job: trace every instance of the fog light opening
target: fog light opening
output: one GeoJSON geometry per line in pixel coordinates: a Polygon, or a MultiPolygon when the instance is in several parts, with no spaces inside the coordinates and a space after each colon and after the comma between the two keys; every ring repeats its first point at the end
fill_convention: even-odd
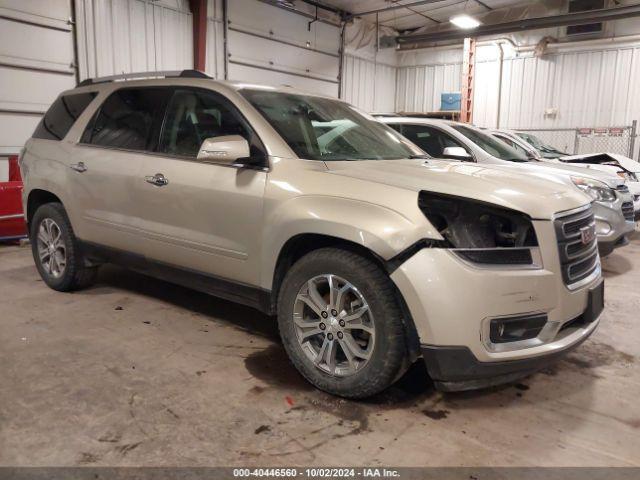
{"type": "Polygon", "coordinates": [[[610,233],[611,231],[611,225],[608,223],[604,221],[598,220],[596,220],[596,234],[599,235],[606,235],[610,233]]]}
{"type": "Polygon", "coordinates": [[[495,319],[491,320],[490,325],[490,341],[495,344],[521,341],[536,338],[541,332],[547,321],[547,314],[538,314],[540,315],[521,316],[495,319]]]}

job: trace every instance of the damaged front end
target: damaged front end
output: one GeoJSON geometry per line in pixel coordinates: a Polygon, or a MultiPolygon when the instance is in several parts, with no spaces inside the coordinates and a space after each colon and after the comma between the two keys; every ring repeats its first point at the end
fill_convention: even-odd
{"type": "Polygon", "coordinates": [[[538,240],[530,217],[522,213],[495,205],[459,197],[424,191],[419,194],[419,207],[444,239],[443,246],[454,252],[461,258],[471,263],[489,265],[534,266],[539,264],[538,240]]]}

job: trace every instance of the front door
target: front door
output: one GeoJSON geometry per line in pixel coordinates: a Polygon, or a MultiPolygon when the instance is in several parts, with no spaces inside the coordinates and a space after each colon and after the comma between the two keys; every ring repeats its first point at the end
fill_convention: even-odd
{"type": "Polygon", "coordinates": [[[250,144],[253,155],[264,155],[264,147],[247,122],[228,99],[213,91],[186,87],[175,89],[167,107],[157,151],[144,159],[141,173],[146,179],[141,188],[140,207],[144,213],[140,227],[143,233],[146,255],[164,263],[251,285],[257,285],[259,273],[259,249],[263,216],[263,200],[267,173],[261,169],[240,168],[204,163],[195,159],[204,139],[225,135],[242,135],[250,144]]]}

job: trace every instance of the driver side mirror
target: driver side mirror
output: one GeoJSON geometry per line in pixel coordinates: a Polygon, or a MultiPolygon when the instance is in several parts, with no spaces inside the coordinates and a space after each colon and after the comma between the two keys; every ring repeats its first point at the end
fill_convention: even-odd
{"type": "Polygon", "coordinates": [[[460,147],[446,147],[443,151],[442,157],[447,158],[464,161],[472,161],[472,157],[464,148],[460,147]]]}
{"type": "Polygon", "coordinates": [[[197,159],[204,162],[221,165],[232,165],[239,160],[250,156],[250,149],[249,144],[246,139],[239,135],[229,135],[227,136],[220,136],[208,138],[204,140],[197,155],[197,159]]]}

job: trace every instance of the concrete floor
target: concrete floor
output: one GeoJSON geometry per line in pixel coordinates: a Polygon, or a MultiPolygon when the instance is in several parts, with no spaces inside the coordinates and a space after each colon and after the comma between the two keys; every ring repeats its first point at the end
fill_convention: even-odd
{"type": "Polygon", "coordinates": [[[534,466],[640,466],[640,234],[630,244],[604,261],[608,304],[599,329],[591,339],[555,367],[510,386],[466,394],[442,394],[434,391],[418,367],[388,392],[364,403],[333,398],[308,386],[290,366],[278,342],[274,322],[256,311],[113,267],[103,268],[97,287],[67,295],[48,290],[36,274],[29,248],[0,247],[0,465],[159,465],[174,466],[257,465],[534,466]]]}

